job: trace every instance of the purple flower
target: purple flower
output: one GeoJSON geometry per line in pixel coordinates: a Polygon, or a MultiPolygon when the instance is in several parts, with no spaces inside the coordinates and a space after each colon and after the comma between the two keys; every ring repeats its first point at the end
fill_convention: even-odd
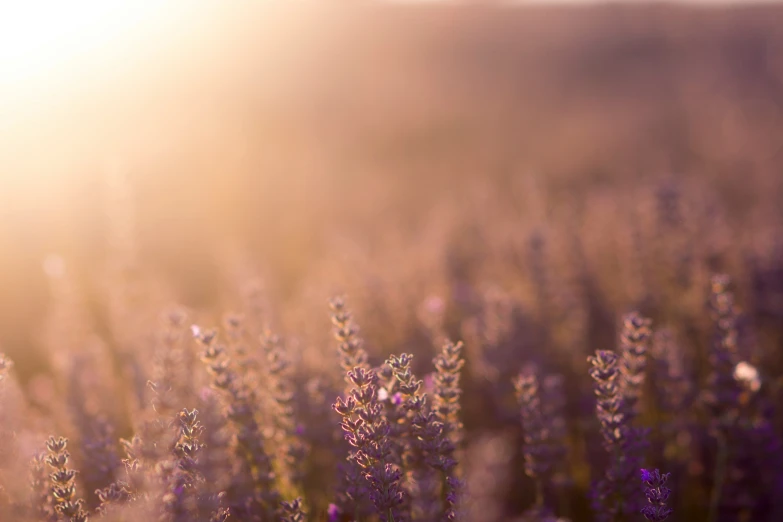
{"type": "Polygon", "coordinates": [[[665,486],[670,474],[661,474],[658,468],[652,471],[645,469],[641,469],[641,479],[645,487],[645,495],[649,504],[645,506],[641,509],[641,513],[649,520],[655,522],[660,522],[666,519],[674,511],[666,505],[671,490],[665,486]]]}
{"type": "Polygon", "coordinates": [[[340,510],[336,504],[330,503],[328,507],[327,512],[329,522],[337,522],[340,515],[340,510]]]}
{"type": "Polygon", "coordinates": [[[614,520],[617,515],[637,512],[643,500],[637,498],[637,489],[631,485],[647,446],[647,430],[633,425],[644,380],[644,359],[647,341],[650,334],[650,321],[634,313],[625,316],[620,344],[620,355],[610,351],[598,350],[595,356],[587,358],[591,364],[589,372],[595,382],[596,410],[604,440],[604,445],[611,460],[604,478],[596,482],[593,492],[594,507],[598,515],[598,520],[614,520]]]}

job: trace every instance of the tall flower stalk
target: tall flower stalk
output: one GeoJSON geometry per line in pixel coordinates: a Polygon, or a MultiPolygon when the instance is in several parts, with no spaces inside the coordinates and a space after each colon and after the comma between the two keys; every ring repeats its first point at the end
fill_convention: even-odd
{"type": "Polygon", "coordinates": [[[357,464],[368,484],[366,491],[368,497],[372,502],[382,522],[392,522],[399,516],[397,511],[403,500],[403,492],[400,485],[401,471],[389,461],[391,450],[388,438],[389,426],[377,397],[377,375],[372,371],[358,366],[348,373],[348,377],[353,387],[346,401],[339,397],[333,407],[342,418],[341,426],[345,433],[345,438],[354,449],[348,459],[357,464]]]}
{"type": "Polygon", "coordinates": [[[178,415],[179,426],[178,431],[179,435],[172,451],[172,458],[158,468],[164,487],[164,493],[162,499],[164,514],[161,522],[186,522],[198,516],[198,504],[193,491],[203,478],[198,474],[197,463],[198,455],[204,447],[199,438],[203,431],[203,427],[198,420],[198,410],[183,409],[178,415]]]}
{"type": "Polygon", "coordinates": [[[455,454],[460,446],[463,438],[463,425],[459,418],[461,390],[460,383],[461,371],[465,362],[462,356],[463,344],[459,342],[455,343],[447,340],[444,344],[440,354],[433,360],[436,370],[434,389],[434,408],[435,418],[440,422],[441,431],[438,437],[437,467],[442,472],[444,480],[443,488],[444,512],[441,520],[455,520],[458,515],[457,511],[458,493],[461,484],[457,458],[455,454]]]}
{"type": "Polygon", "coordinates": [[[552,467],[551,459],[552,451],[548,438],[550,433],[542,414],[541,397],[539,386],[539,381],[533,366],[526,366],[515,379],[514,385],[520,408],[520,412],[523,430],[523,452],[525,467],[525,473],[536,482],[536,509],[543,510],[545,503],[544,490],[549,478],[552,467]]]}
{"type": "Polygon", "coordinates": [[[260,516],[263,522],[270,522],[276,519],[281,500],[276,485],[270,457],[267,451],[265,437],[257,416],[255,395],[236,371],[223,346],[217,342],[217,334],[213,331],[204,331],[194,326],[194,333],[197,340],[202,347],[201,358],[212,377],[212,386],[220,392],[223,400],[225,417],[233,429],[231,445],[239,467],[232,474],[232,480],[227,492],[227,507],[239,517],[260,516]]]}
{"type": "Polygon", "coordinates": [[[591,365],[589,372],[594,381],[594,388],[596,396],[596,411],[605,448],[610,455],[610,465],[605,477],[596,483],[594,493],[594,508],[597,518],[603,522],[615,522],[620,512],[623,511],[622,500],[617,498],[618,482],[617,464],[619,460],[625,425],[625,415],[623,411],[622,397],[619,383],[620,373],[617,356],[613,351],[599,350],[595,355],[587,358],[591,365]]]}
{"type": "Polygon", "coordinates": [[[644,371],[645,365],[646,345],[650,336],[650,321],[632,312],[624,317],[620,338],[620,355],[610,351],[599,351],[588,359],[592,366],[589,372],[594,381],[595,393],[597,398],[596,409],[606,449],[610,457],[609,465],[603,478],[596,482],[593,492],[594,508],[598,521],[615,522],[638,512],[641,505],[638,489],[634,486],[634,477],[640,467],[641,461],[647,448],[648,430],[632,425],[639,412],[639,401],[645,377],[644,371]]]}
{"type": "Polygon", "coordinates": [[[670,474],[661,474],[658,469],[651,471],[645,469],[641,469],[641,479],[643,483],[646,497],[648,504],[643,507],[641,512],[648,521],[655,522],[662,522],[674,511],[666,505],[671,492],[671,490],[665,486],[669,478],[670,474]]]}
{"type": "MultiPolygon", "coordinates": [[[[356,368],[368,370],[367,354],[363,348],[363,342],[359,334],[359,328],[355,323],[343,297],[334,297],[329,302],[333,327],[333,334],[338,343],[339,362],[343,372],[346,385],[344,393],[345,400],[350,401],[353,385],[348,374],[356,368]]],[[[347,462],[341,462],[338,466],[340,484],[338,488],[336,510],[343,513],[352,513],[356,519],[361,513],[366,496],[366,484],[361,469],[355,461],[349,458],[347,462]]]]}
{"type": "Polygon", "coordinates": [[[71,522],[87,522],[89,517],[84,507],[84,501],[80,498],[76,499],[76,488],[75,479],[78,471],[68,468],[70,454],[67,450],[67,439],[50,437],[46,444],[49,453],[46,458],[46,463],[53,471],[50,476],[51,484],[51,497],[54,503],[54,511],[59,516],[58,520],[67,520],[71,522]]]}

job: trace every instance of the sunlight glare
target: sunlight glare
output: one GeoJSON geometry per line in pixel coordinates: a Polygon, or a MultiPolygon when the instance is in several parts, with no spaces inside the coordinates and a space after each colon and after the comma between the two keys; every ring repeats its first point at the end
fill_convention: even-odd
{"type": "Polygon", "coordinates": [[[32,0],[32,1],[4,3],[0,9],[0,88],[23,87],[28,80],[44,78],[57,69],[70,66],[97,51],[106,50],[143,24],[152,20],[165,9],[167,2],[123,0],[75,0],[67,2],[32,0]]]}

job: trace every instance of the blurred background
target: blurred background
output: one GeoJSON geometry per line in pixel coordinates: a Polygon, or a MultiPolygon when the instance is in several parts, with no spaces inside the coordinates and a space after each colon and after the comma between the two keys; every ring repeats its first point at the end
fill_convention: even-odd
{"type": "MultiPolygon", "coordinates": [[[[322,311],[324,335],[328,335],[325,295],[347,289],[372,325],[371,308],[362,305],[378,293],[454,297],[461,289],[443,281],[469,281],[478,263],[483,277],[505,284],[510,267],[528,267],[492,261],[541,234],[564,265],[589,268],[610,311],[645,303],[651,283],[639,283],[638,267],[655,263],[638,248],[648,210],[674,193],[690,222],[685,241],[706,267],[752,273],[734,251],[773,266],[781,235],[783,191],[783,8],[776,5],[627,3],[347,2],[168,3],[76,4],[57,10],[44,2],[4,13],[0,104],[0,342],[25,376],[33,372],[41,334],[37,325],[47,312],[52,289],[47,277],[67,271],[99,332],[104,321],[106,274],[148,278],[165,297],[199,309],[217,305],[228,273],[246,267],[263,274],[270,297],[322,311]],[[580,238],[580,258],[569,248],[573,236],[580,238]]],[[[780,313],[780,293],[770,297],[769,314],[780,313]]],[[[378,322],[403,312],[377,311],[378,322]]],[[[557,275],[557,261],[546,262],[557,275]]]]}

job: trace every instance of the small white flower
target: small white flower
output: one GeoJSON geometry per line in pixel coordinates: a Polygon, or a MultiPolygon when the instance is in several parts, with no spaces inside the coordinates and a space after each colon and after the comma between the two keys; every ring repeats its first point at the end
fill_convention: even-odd
{"type": "Polygon", "coordinates": [[[194,338],[198,338],[200,337],[202,332],[201,331],[200,327],[194,324],[190,326],[191,330],[191,331],[194,338]]]}
{"type": "Polygon", "coordinates": [[[388,391],[384,388],[379,388],[378,392],[377,393],[377,399],[380,401],[386,401],[389,397],[388,391]]]}
{"type": "Polygon", "coordinates": [[[736,380],[742,383],[752,391],[755,392],[759,390],[761,385],[761,381],[758,370],[754,366],[744,361],[742,361],[735,366],[733,375],[736,380]]]}

